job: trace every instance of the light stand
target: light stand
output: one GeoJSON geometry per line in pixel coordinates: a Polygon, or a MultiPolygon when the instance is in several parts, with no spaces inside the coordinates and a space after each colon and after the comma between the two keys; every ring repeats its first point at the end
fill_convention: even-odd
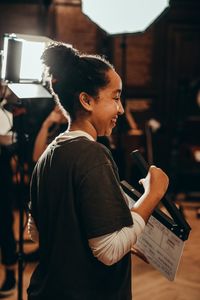
{"type": "MultiPolygon", "coordinates": [[[[26,193],[25,192],[24,171],[24,167],[26,149],[26,145],[25,136],[23,133],[23,116],[19,116],[18,119],[19,123],[17,129],[15,126],[15,121],[12,122],[12,130],[13,134],[17,134],[17,140],[14,141],[14,148],[11,155],[13,157],[15,154],[17,157],[16,164],[16,201],[19,212],[19,230],[18,232],[19,234],[17,251],[18,257],[18,285],[17,283],[18,289],[18,300],[22,300],[23,290],[23,261],[24,251],[23,247],[24,243],[23,239],[24,223],[24,209],[26,193]]],[[[12,137],[6,147],[11,148],[13,144],[12,137]]],[[[4,86],[5,90],[8,90],[7,86],[4,86]]],[[[6,97],[6,95],[3,95],[3,101],[6,97]]],[[[9,209],[11,210],[11,206],[9,209]]],[[[10,163],[10,161],[7,162],[10,163]]],[[[12,185],[13,187],[13,182],[12,185]]]]}
{"type": "Polygon", "coordinates": [[[41,98],[47,98],[52,99],[51,95],[43,85],[45,72],[40,60],[41,54],[46,46],[53,40],[42,36],[35,36],[16,34],[4,34],[4,43],[3,58],[1,66],[1,78],[5,83],[11,92],[11,96],[5,95],[7,102],[19,106],[19,114],[13,118],[13,130],[17,135],[17,155],[18,159],[17,182],[17,197],[19,208],[19,227],[18,262],[18,300],[23,300],[23,281],[24,259],[24,211],[28,196],[26,192],[27,187],[25,183],[25,172],[24,165],[26,161],[26,156],[28,152],[27,148],[28,146],[27,135],[24,130],[25,126],[24,122],[25,118],[24,115],[25,109],[22,104],[22,99],[41,98]],[[27,64],[29,67],[30,54],[32,61],[32,67],[27,68],[27,64]]]}
{"type": "Polygon", "coordinates": [[[26,202],[25,195],[26,195],[25,190],[25,183],[24,178],[25,180],[24,171],[25,156],[26,150],[26,140],[25,135],[23,132],[23,116],[19,116],[19,129],[17,133],[18,145],[18,162],[20,178],[19,185],[18,195],[19,215],[19,239],[18,260],[18,300],[22,300],[23,298],[23,274],[24,252],[24,236],[23,238],[24,230],[24,206],[26,202]]]}
{"type": "Polygon", "coordinates": [[[26,108],[24,104],[28,102],[28,100],[36,101],[40,101],[42,98],[46,98],[47,101],[52,100],[52,97],[45,88],[39,85],[36,88],[35,92],[32,93],[32,98],[27,93],[27,89],[30,91],[32,85],[35,88],[34,84],[24,84],[20,84],[9,83],[8,86],[9,89],[12,93],[12,95],[8,97],[8,101],[16,103],[17,110],[19,111],[18,115],[13,117],[13,131],[16,133],[17,145],[18,169],[19,179],[17,182],[18,193],[17,194],[17,202],[19,206],[19,224],[18,263],[18,300],[23,300],[23,281],[24,259],[24,213],[27,209],[26,203],[28,202],[27,185],[25,182],[25,171],[24,166],[27,161],[29,151],[28,146],[28,140],[29,136],[25,130],[26,126],[25,122],[26,108]]]}

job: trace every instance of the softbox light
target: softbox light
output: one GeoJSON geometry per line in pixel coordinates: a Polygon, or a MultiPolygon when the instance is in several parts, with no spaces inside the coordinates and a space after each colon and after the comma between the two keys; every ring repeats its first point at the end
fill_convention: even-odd
{"type": "Polygon", "coordinates": [[[114,34],[132,33],[139,32],[146,30],[148,26],[154,22],[158,17],[169,5],[169,0],[116,0],[82,0],[82,12],[86,15],[94,22],[105,31],[109,34],[113,35],[114,34]]]}
{"type": "Polygon", "coordinates": [[[7,83],[9,88],[14,93],[20,90],[20,92],[16,96],[20,95],[20,98],[40,98],[47,97],[51,98],[51,96],[45,88],[45,69],[40,59],[43,52],[45,48],[52,40],[46,37],[42,36],[38,36],[19,34],[11,33],[13,34],[5,33],[3,39],[4,43],[3,50],[2,64],[1,75],[1,79],[7,83]]]}

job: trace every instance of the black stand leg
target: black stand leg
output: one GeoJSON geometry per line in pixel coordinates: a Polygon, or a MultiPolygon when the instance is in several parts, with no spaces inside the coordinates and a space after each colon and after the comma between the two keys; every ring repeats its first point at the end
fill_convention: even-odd
{"type": "Polygon", "coordinates": [[[26,160],[27,142],[26,136],[23,130],[24,126],[23,121],[23,115],[21,115],[17,117],[17,125],[18,125],[16,130],[17,134],[17,139],[18,149],[17,153],[18,159],[18,171],[19,175],[18,188],[18,193],[19,215],[19,238],[18,259],[18,300],[23,300],[23,281],[24,259],[24,215],[26,199],[26,190],[24,169],[24,165],[26,160]]]}
{"type": "MultiPolygon", "coordinates": [[[[23,187],[24,188],[22,183],[23,177],[20,176],[20,192],[21,196],[19,200],[19,242],[18,261],[18,300],[22,300],[23,298],[23,270],[24,252],[24,240],[23,236],[24,228],[24,200],[22,195],[23,191],[23,187]]],[[[22,175],[21,172],[20,175],[22,175]]]]}

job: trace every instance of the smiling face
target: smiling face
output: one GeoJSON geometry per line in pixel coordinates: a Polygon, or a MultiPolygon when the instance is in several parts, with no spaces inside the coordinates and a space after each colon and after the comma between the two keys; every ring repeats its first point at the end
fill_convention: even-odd
{"type": "Polygon", "coordinates": [[[113,129],[116,125],[117,120],[118,116],[124,113],[124,110],[122,106],[120,97],[122,89],[122,83],[120,78],[118,74],[114,70],[110,69],[107,74],[109,81],[108,85],[99,91],[98,97],[96,99],[92,98],[90,102],[91,107],[90,122],[95,130],[97,136],[107,136],[111,135],[113,129]]]}

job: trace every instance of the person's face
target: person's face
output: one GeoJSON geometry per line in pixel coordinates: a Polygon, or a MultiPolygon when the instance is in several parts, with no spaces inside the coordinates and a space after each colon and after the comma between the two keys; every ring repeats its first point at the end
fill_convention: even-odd
{"type": "Polygon", "coordinates": [[[120,79],[119,75],[112,69],[108,71],[107,75],[109,79],[109,83],[107,86],[100,90],[97,98],[92,100],[92,111],[90,120],[97,133],[97,136],[107,136],[111,135],[113,129],[116,125],[118,115],[124,114],[124,110],[122,106],[120,96],[121,96],[122,86],[121,77],[120,79]]]}

